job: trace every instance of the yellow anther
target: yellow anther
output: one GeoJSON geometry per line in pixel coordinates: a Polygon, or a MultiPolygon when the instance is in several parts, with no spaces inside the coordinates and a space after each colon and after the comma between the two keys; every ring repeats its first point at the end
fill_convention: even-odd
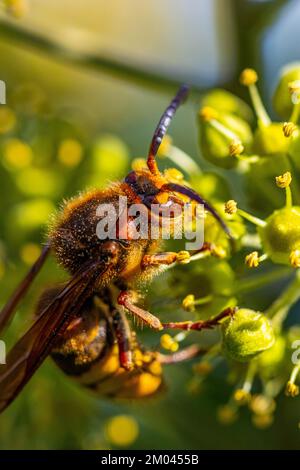
{"type": "Polygon", "coordinates": [[[292,122],[285,122],[283,125],[283,132],[285,137],[291,137],[297,129],[297,126],[292,122]]]}
{"type": "Polygon", "coordinates": [[[131,166],[134,171],[138,171],[143,170],[148,168],[147,165],[146,160],[142,158],[135,158],[132,162],[131,166]]]}
{"type": "Polygon", "coordinates": [[[188,264],[190,261],[191,256],[189,252],[182,250],[184,251],[179,251],[177,254],[177,262],[181,264],[188,264]]]}
{"type": "Polygon", "coordinates": [[[292,179],[291,173],[289,172],[285,172],[284,174],[276,177],[276,183],[278,187],[283,189],[288,187],[289,186],[290,186],[292,179]]]}
{"type": "Polygon", "coordinates": [[[226,214],[231,214],[231,215],[236,213],[237,211],[237,202],[234,200],[228,200],[225,204],[224,209],[226,214]]]}
{"type": "Polygon", "coordinates": [[[234,156],[232,157],[238,156],[243,153],[244,149],[244,147],[240,140],[234,140],[230,143],[229,148],[229,152],[230,156],[234,156]]]}
{"type": "Polygon", "coordinates": [[[288,381],[286,385],[285,394],[290,397],[295,397],[299,395],[299,386],[298,386],[294,383],[290,381],[288,381]]]}
{"type": "Polygon", "coordinates": [[[217,118],[218,114],[216,110],[214,108],[207,106],[206,106],[201,109],[199,114],[200,114],[201,119],[208,122],[212,120],[217,118]]]}
{"type": "Polygon", "coordinates": [[[233,398],[239,405],[243,405],[247,404],[250,400],[251,398],[251,394],[243,389],[239,389],[235,390],[233,398]]]}
{"type": "Polygon", "coordinates": [[[216,257],[220,259],[222,259],[226,258],[227,254],[225,248],[219,245],[213,245],[211,250],[211,254],[216,257]]]}
{"type": "Polygon", "coordinates": [[[300,250],[295,250],[290,253],[290,257],[289,258],[291,266],[295,268],[299,268],[300,266],[300,250]]]}
{"type": "Polygon", "coordinates": [[[169,135],[165,135],[163,138],[161,143],[158,149],[157,155],[161,157],[168,156],[168,153],[169,155],[172,144],[172,139],[169,135]]]}
{"type": "Polygon", "coordinates": [[[189,294],[183,299],[182,304],[183,309],[189,312],[194,312],[195,310],[195,297],[193,294],[189,294]]]}
{"type": "Polygon", "coordinates": [[[254,69],[250,68],[247,68],[243,70],[240,76],[240,83],[245,86],[250,86],[256,83],[258,79],[258,77],[257,73],[254,69]]]}
{"type": "Polygon", "coordinates": [[[258,253],[259,252],[255,251],[249,254],[245,257],[245,263],[249,268],[253,268],[258,267],[259,263],[259,258],[258,253]]]}
{"type": "Polygon", "coordinates": [[[172,352],[178,351],[179,345],[169,334],[163,334],[160,339],[160,341],[161,347],[172,352]]]}
{"type": "Polygon", "coordinates": [[[164,171],[164,175],[167,180],[171,182],[176,182],[183,181],[184,177],[183,173],[178,170],[179,169],[173,168],[169,168],[164,171]]]}
{"type": "Polygon", "coordinates": [[[262,394],[258,394],[253,396],[249,405],[249,408],[257,415],[264,415],[273,413],[276,407],[276,404],[274,399],[262,394]]]}
{"type": "Polygon", "coordinates": [[[265,429],[271,426],[274,420],[274,418],[272,414],[265,414],[263,415],[253,415],[252,418],[252,422],[254,426],[260,429],[265,429]]]}
{"type": "Polygon", "coordinates": [[[290,94],[293,95],[297,94],[296,95],[300,94],[300,80],[296,80],[288,83],[288,89],[290,94]]]}

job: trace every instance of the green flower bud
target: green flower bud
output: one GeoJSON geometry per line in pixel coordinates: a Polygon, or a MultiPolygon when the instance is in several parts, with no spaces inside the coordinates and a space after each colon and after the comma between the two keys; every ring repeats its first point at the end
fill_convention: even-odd
{"type": "Polygon", "coordinates": [[[266,220],[266,225],[263,227],[258,227],[257,229],[260,236],[264,251],[273,262],[283,264],[291,265],[291,254],[300,249],[300,206],[294,206],[291,208],[284,208],[274,211],[266,220]]]}
{"type": "Polygon", "coordinates": [[[273,105],[275,110],[283,119],[287,120],[291,114],[293,105],[289,88],[289,83],[300,80],[300,62],[295,62],[284,66],[281,72],[279,81],[274,93],[273,98],[273,105]]]}
{"type": "Polygon", "coordinates": [[[216,121],[221,125],[225,132],[222,131],[214,126],[213,121],[200,119],[199,126],[200,147],[204,158],[217,166],[224,168],[233,168],[237,163],[237,159],[231,155],[229,150],[230,144],[233,140],[239,140],[245,149],[246,152],[252,142],[252,134],[251,129],[248,123],[239,117],[233,114],[217,113],[217,117],[216,121]]]}
{"type": "Polygon", "coordinates": [[[202,106],[208,106],[227,114],[233,114],[245,120],[250,124],[252,124],[254,120],[254,115],[252,109],[242,100],[238,97],[231,93],[225,90],[217,88],[206,94],[202,101],[202,106]]]}
{"type": "Polygon", "coordinates": [[[222,325],[223,349],[227,356],[239,362],[247,362],[262,352],[272,347],[275,340],[274,333],[270,322],[262,313],[247,309],[240,309],[234,314],[233,318],[229,318],[224,321],[222,325]]]}
{"type": "Polygon", "coordinates": [[[284,135],[282,127],[282,123],[271,123],[270,125],[257,128],[257,129],[254,135],[253,146],[253,153],[262,156],[270,156],[277,155],[283,153],[287,151],[289,145],[289,141],[284,135]]]}

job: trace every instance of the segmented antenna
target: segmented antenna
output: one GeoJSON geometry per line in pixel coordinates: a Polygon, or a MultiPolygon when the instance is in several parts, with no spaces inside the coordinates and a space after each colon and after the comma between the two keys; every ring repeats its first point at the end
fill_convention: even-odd
{"type": "Polygon", "coordinates": [[[187,85],[182,85],[179,89],[176,95],[166,109],[161,118],[155,130],[150,147],[148,155],[147,164],[149,169],[152,174],[160,174],[155,158],[159,147],[165,135],[173,117],[175,113],[178,108],[185,100],[188,94],[189,88],[187,85]]]}

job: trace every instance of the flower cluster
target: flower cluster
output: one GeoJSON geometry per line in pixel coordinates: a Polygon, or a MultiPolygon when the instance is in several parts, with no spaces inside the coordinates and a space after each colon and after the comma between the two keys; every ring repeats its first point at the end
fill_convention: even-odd
{"type": "MultiPolygon", "coordinates": [[[[245,69],[240,76],[240,85],[248,88],[254,111],[244,101],[225,90],[218,89],[210,91],[203,99],[198,115],[200,149],[203,157],[210,163],[211,171],[204,172],[167,137],[160,150],[160,155],[169,157],[181,169],[180,178],[213,202],[220,215],[224,218],[235,239],[234,247],[229,241],[213,218],[207,214],[205,221],[205,240],[214,246],[214,251],[203,252],[196,263],[187,262],[187,266],[171,273],[169,282],[176,284],[177,293],[181,300],[181,308],[198,319],[210,319],[228,306],[235,307],[235,314],[221,322],[221,337],[214,336],[208,340],[207,351],[193,368],[194,373],[188,389],[194,393],[201,391],[203,380],[219,365],[222,357],[227,364],[228,379],[234,388],[228,403],[218,409],[218,419],[227,425],[236,419],[240,407],[246,404],[251,412],[254,425],[263,428],[272,424],[276,405],[275,399],[283,389],[288,397],[295,397],[300,393],[297,381],[300,364],[300,352],[296,349],[300,342],[300,329],[295,320],[286,323],[286,318],[300,297],[300,136],[298,124],[300,109],[300,64],[292,64],[283,70],[273,96],[274,109],[283,121],[278,122],[272,121],[265,108],[257,88],[258,76],[254,69],[245,69]],[[235,190],[230,191],[225,180],[213,171],[213,166],[234,171],[235,190]],[[258,294],[264,289],[272,292],[269,307],[260,301],[258,294]],[[253,276],[249,274],[249,268],[255,268],[253,276]]],[[[161,339],[161,347],[175,352],[191,333],[186,332],[172,336],[164,334],[161,339]]],[[[202,334],[201,341],[207,341],[202,334]]]]}

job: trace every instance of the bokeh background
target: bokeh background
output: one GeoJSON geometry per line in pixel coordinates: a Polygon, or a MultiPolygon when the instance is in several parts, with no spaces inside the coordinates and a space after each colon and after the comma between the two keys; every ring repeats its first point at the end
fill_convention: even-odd
{"type": "MultiPolygon", "coordinates": [[[[62,199],[90,186],[103,186],[110,180],[123,177],[130,166],[130,159],[145,156],[157,120],[179,83],[183,81],[193,85],[189,102],[181,109],[173,123],[171,133],[177,145],[193,157],[203,169],[210,168],[202,159],[197,146],[196,113],[202,95],[209,87],[222,86],[244,97],[236,77],[244,66],[254,66],[261,74],[260,89],[268,103],[280,68],[287,62],[299,59],[300,23],[300,3],[296,0],[250,1],[244,0],[109,0],[13,0],[0,3],[0,77],[7,85],[7,106],[0,105],[0,303],[4,301],[38,255],[48,219],[62,199]]],[[[0,418],[0,449],[93,449],[116,448],[153,449],[282,449],[299,448],[299,400],[280,399],[274,424],[268,429],[255,429],[246,411],[228,428],[220,421],[216,409],[229,398],[229,387],[222,367],[207,379],[199,393],[193,393],[190,386],[191,365],[169,367],[165,372],[168,391],[157,398],[138,403],[115,403],[92,396],[75,385],[47,360],[18,399],[0,418]]],[[[9,344],[29,325],[34,303],[43,286],[65,277],[53,261],[49,261],[18,312],[7,336],[9,344]]],[[[181,302],[159,303],[160,280],[156,280],[149,293],[149,304],[172,315],[181,302]]],[[[144,331],[144,340],[154,347],[158,339],[144,331]]],[[[230,170],[225,174],[230,184],[230,170]]]]}

